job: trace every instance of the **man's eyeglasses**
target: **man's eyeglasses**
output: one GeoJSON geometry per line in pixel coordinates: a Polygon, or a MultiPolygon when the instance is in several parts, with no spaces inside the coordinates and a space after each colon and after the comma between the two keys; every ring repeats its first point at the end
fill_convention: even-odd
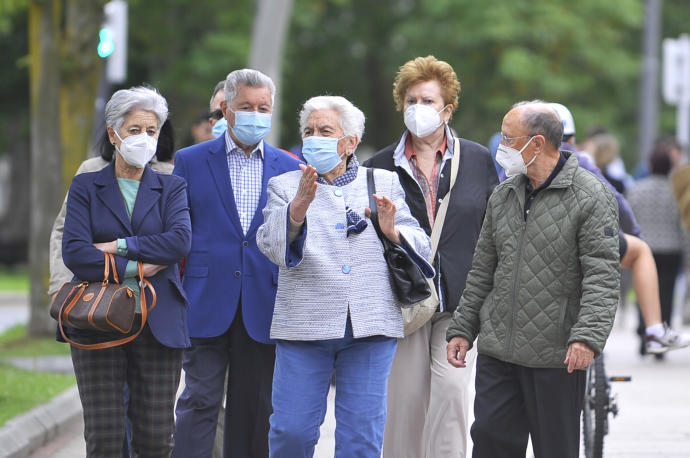
{"type": "Polygon", "coordinates": [[[502,133],[501,134],[501,143],[502,143],[507,146],[512,146],[510,145],[514,144],[515,140],[522,138],[529,138],[533,136],[534,135],[528,135],[512,137],[509,137],[502,133]]]}

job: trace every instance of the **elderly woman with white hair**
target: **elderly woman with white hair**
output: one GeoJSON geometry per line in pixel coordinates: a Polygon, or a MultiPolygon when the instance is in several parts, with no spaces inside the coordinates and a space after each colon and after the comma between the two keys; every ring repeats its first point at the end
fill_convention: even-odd
{"type": "MultiPolygon", "coordinates": [[[[269,448],[272,457],[312,457],[325,413],[331,373],[336,373],[336,456],[380,457],[386,413],[386,385],[398,338],[403,336],[402,315],[391,282],[380,239],[370,219],[367,169],[360,166],[354,152],[364,132],[364,114],[344,97],[321,96],[308,99],[300,114],[300,127],[303,140],[303,153],[308,165],[301,165],[302,171],[289,172],[271,179],[268,184],[268,202],[264,210],[264,222],[257,234],[259,249],[280,268],[271,333],[277,344],[272,397],[274,411],[270,419],[269,448]]],[[[375,169],[376,203],[381,231],[391,241],[401,246],[432,276],[434,270],[422,260],[429,256],[430,241],[408,209],[396,173],[375,169]]]]}
{"type": "Polygon", "coordinates": [[[68,195],[62,251],[65,264],[78,281],[103,282],[105,253],[114,254],[115,268],[110,271],[108,281],[117,283],[119,279],[132,290],[137,299],[137,311],[141,312],[143,301],[139,294],[146,294],[146,303],[155,307],[149,310],[148,319],[142,329],[142,314],[138,313],[129,336],[137,335],[134,339],[121,345],[105,348],[97,344],[127,337],[65,326],[58,339],[69,341],[84,416],[87,457],[121,457],[125,428],[123,389],[126,382],[131,393],[127,415],[132,423],[132,456],[165,457],[171,454],[174,425],[173,407],[181,372],[182,350],[190,344],[187,328],[186,299],[181,287],[178,262],[190,249],[191,227],[184,179],[179,177],[155,172],[148,165],[155,153],[160,129],[168,115],[167,102],[158,92],[145,86],[116,91],[106,105],[105,118],[109,139],[116,149],[113,161],[102,170],[74,176],[68,195]],[[153,287],[141,292],[137,280],[138,260],[143,264],[143,275],[153,287]]]}

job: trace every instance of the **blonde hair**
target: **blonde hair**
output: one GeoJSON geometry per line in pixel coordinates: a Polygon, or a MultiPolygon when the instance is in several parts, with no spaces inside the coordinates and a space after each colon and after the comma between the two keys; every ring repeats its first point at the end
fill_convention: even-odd
{"type": "Polygon", "coordinates": [[[418,57],[405,63],[400,68],[396,76],[393,86],[393,98],[395,102],[397,111],[402,111],[404,106],[404,99],[407,92],[411,87],[419,83],[434,80],[439,83],[441,90],[441,95],[445,105],[451,105],[451,112],[456,111],[458,104],[458,96],[461,90],[461,85],[454,70],[447,62],[438,60],[432,55],[424,57],[418,57]]]}
{"type": "Polygon", "coordinates": [[[591,153],[595,160],[596,165],[600,170],[604,170],[611,162],[619,156],[619,143],[617,139],[613,134],[603,133],[594,136],[591,139],[593,145],[591,153]]]}

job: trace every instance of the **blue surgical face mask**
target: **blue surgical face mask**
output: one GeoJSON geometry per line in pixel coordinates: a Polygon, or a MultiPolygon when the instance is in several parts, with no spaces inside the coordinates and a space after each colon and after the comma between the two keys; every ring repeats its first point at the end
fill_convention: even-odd
{"type": "Polygon", "coordinates": [[[339,138],[316,136],[310,136],[303,139],[302,153],[307,163],[315,168],[318,174],[322,175],[331,171],[340,163],[342,159],[338,152],[338,144],[339,140],[346,137],[339,138]]]}
{"type": "Polygon", "coordinates": [[[212,134],[214,138],[217,138],[224,134],[224,133],[227,129],[228,126],[226,118],[222,118],[219,120],[213,125],[212,130],[212,134]]]}
{"type": "Polygon", "coordinates": [[[232,132],[237,139],[245,145],[254,145],[261,141],[269,131],[271,127],[271,113],[262,113],[255,111],[251,112],[241,111],[232,111],[235,115],[235,122],[232,128],[232,132]]]}

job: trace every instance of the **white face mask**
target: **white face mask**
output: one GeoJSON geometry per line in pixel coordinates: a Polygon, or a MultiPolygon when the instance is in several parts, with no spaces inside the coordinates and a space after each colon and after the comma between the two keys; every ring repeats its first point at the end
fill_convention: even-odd
{"type": "Polygon", "coordinates": [[[534,137],[531,137],[519,151],[514,148],[505,145],[501,143],[498,146],[496,154],[496,160],[504,169],[507,177],[523,174],[527,174],[527,168],[533,163],[537,156],[537,154],[526,164],[523,162],[522,153],[534,137]]]}
{"type": "Polygon", "coordinates": [[[115,130],[115,133],[122,143],[119,148],[116,146],[117,151],[119,152],[125,162],[130,165],[139,168],[144,168],[150,161],[156,153],[157,145],[157,139],[146,132],[140,134],[128,136],[123,140],[115,130]]]}
{"type": "Polygon", "coordinates": [[[437,112],[433,107],[421,104],[415,104],[410,106],[405,110],[404,117],[404,122],[409,131],[417,137],[419,138],[423,138],[434,132],[442,123],[439,115],[446,107],[437,112]]]}

